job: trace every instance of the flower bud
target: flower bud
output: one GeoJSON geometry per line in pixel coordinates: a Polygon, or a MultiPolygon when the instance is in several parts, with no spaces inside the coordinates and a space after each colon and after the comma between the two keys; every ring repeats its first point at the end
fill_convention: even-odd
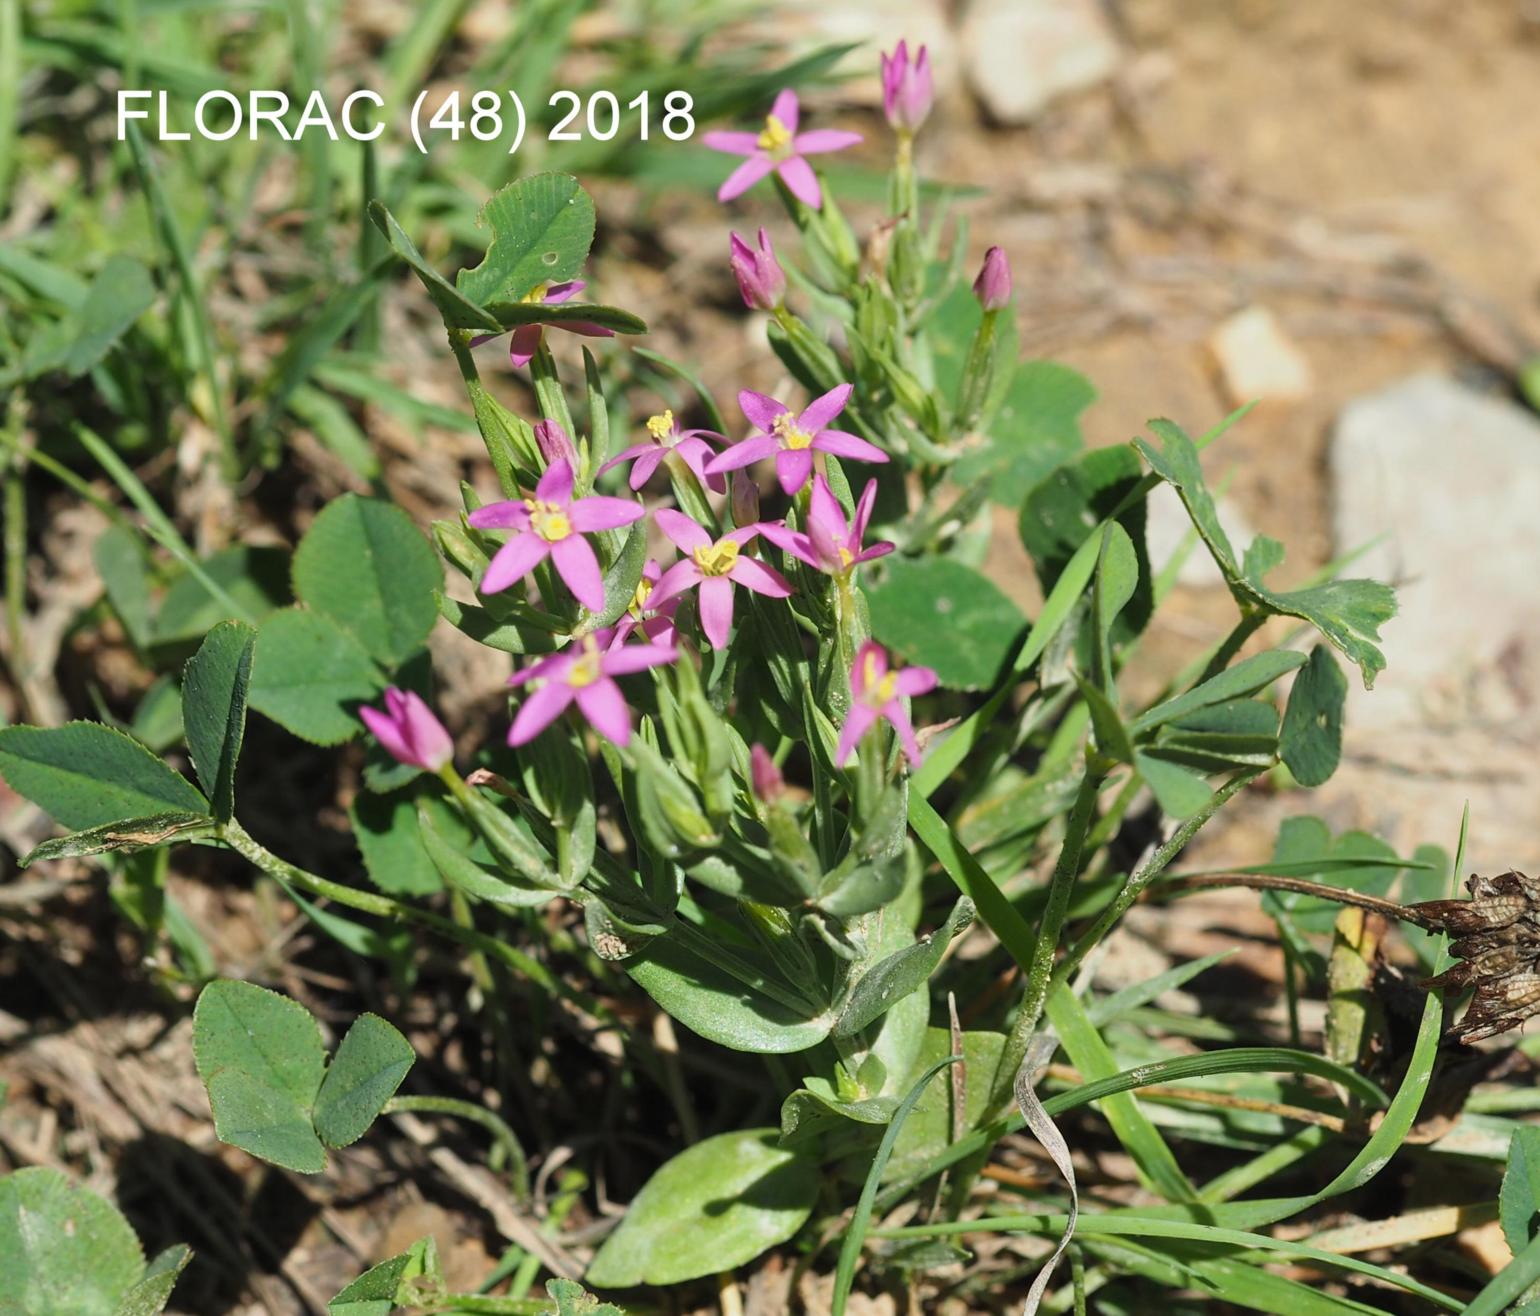
{"type": "Polygon", "coordinates": [[[741,468],[733,473],[730,489],[730,502],[733,521],[736,526],[742,528],[753,524],[759,520],[760,498],[758,484],[741,468]]]}
{"type": "Polygon", "coordinates": [[[730,235],[730,265],[739,285],[745,303],[749,308],[770,311],[779,307],[784,299],[786,283],[785,274],[775,256],[768,234],[764,228],[758,230],[758,251],[751,247],[735,233],[730,235]]]}
{"type": "Polygon", "coordinates": [[[561,425],[553,420],[546,419],[538,422],[532,427],[537,445],[548,466],[559,460],[565,459],[576,468],[577,461],[576,453],[571,439],[561,425]]]}
{"type": "Polygon", "coordinates": [[[881,59],[881,75],[884,113],[891,127],[896,131],[911,134],[919,128],[930,112],[933,101],[933,82],[927,47],[922,45],[911,63],[906,41],[900,40],[892,55],[882,54],[881,59]]]}
{"type": "Polygon", "coordinates": [[[785,793],[785,783],[781,771],[763,745],[756,742],[750,749],[751,784],[756,798],[765,803],[773,803],[785,793]]]}
{"type": "Polygon", "coordinates": [[[453,744],[448,732],[420,696],[413,692],[391,687],[385,692],[385,711],[363,706],[359,711],[360,717],[385,750],[402,763],[435,772],[449,762],[453,754],[453,744]]]}
{"type": "Polygon", "coordinates": [[[1008,258],[1000,246],[992,246],[987,251],[980,271],[973,285],[973,290],[986,312],[999,310],[1008,303],[1012,292],[1012,275],[1008,258]]]}

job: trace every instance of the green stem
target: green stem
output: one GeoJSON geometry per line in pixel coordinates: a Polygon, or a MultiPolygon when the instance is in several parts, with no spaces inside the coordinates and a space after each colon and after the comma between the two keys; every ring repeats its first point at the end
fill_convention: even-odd
{"type": "Polygon", "coordinates": [[[1199,685],[1222,672],[1249,639],[1268,620],[1268,614],[1254,609],[1244,615],[1214,653],[1193,685],[1199,685]]]}
{"type": "Polygon", "coordinates": [[[479,951],[525,977],[549,993],[560,997],[607,1022],[614,1022],[612,1013],[601,1002],[576,990],[552,974],[545,966],[516,948],[472,928],[462,928],[451,920],[382,895],[352,888],[308,872],[269,852],[232,819],[220,827],[219,838],[258,868],[286,884],[354,910],[388,920],[413,923],[473,951],[479,951]]]}
{"type": "Polygon", "coordinates": [[[1005,1108],[1011,1100],[1016,1074],[1026,1056],[1031,1039],[1041,1019],[1048,994],[1057,947],[1077,877],[1100,786],[1101,776],[1088,767],[1082,778],[1049,887],[1048,900],[1037,930],[1024,998],[1014,1024],[1004,1046],[991,1093],[990,1116],[1005,1108]]]}
{"type": "Polygon", "coordinates": [[[1101,941],[1156,876],[1169,865],[1207,821],[1231,798],[1266,769],[1251,769],[1237,774],[1219,788],[1202,810],[1182,823],[1143,866],[1133,872],[1090,929],[1078,940],[1062,962],[1055,976],[1060,982],[1067,982],[1091,949],[1101,941]]]}
{"type": "Polygon", "coordinates": [[[502,1118],[478,1104],[454,1098],[423,1095],[397,1095],[385,1104],[382,1114],[415,1113],[442,1114],[465,1119],[480,1125],[490,1133],[498,1145],[505,1151],[514,1185],[514,1195],[520,1203],[527,1201],[529,1193],[528,1162],[521,1144],[511,1128],[502,1118]]]}
{"type": "Polygon", "coordinates": [[[971,431],[983,410],[992,382],[998,319],[1003,312],[997,309],[984,312],[965,364],[953,428],[963,434],[971,431]]]}

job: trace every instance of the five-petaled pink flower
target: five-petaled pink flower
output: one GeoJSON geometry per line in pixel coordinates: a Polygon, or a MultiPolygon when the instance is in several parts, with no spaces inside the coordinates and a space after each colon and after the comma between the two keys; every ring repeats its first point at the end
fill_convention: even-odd
{"type": "Polygon", "coordinates": [[[600,474],[628,460],[633,462],[629,476],[630,488],[638,491],[644,486],[670,451],[676,451],[692,472],[715,492],[724,493],[726,487],[722,477],[706,474],[706,463],[714,454],[707,437],[719,439],[723,437],[714,431],[696,428],[680,430],[670,409],[647,419],[645,426],[649,440],[628,447],[600,467],[600,474]]]}
{"type": "Polygon", "coordinates": [[[563,650],[542,659],[512,676],[510,685],[531,684],[532,692],[523,702],[509,732],[508,743],[516,747],[531,741],[574,703],[599,733],[620,747],[628,744],[631,732],[630,710],[614,678],[674,662],[678,650],[666,645],[640,644],[612,647],[613,631],[604,629],[586,635],[563,650]]]}
{"type": "Polygon", "coordinates": [[[494,555],[478,588],[484,594],[496,593],[515,583],[550,555],[558,573],[580,603],[591,611],[600,611],[606,602],[603,579],[596,555],[582,535],[630,524],[645,515],[641,504],[625,499],[595,495],[573,501],[573,474],[570,462],[563,458],[553,463],[541,477],[533,497],[492,503],[469,514],[468,523],[478,529],[513,529],[520,531],[494,555]]]}
{"type": "Polygon", "coordinates": [[[813,451],[822,451],[842,458],[886,463],[889,457],[874,445],[850,433],[825,428],[844,408],[853,386],[845,382],[813,401],[799,415],[777,400],[751,390],[739,392],[739,403],[744,415],[764,433],[745,438],[715,457],[706,467],[707,474],[718,474],[744,467],[774,455],[778,479],[784,492],[789,495],[803,488],[813,470],[813,451]]]}
{"type": "Polygon", "coordinates": [[[385,691],[385,711],[366,706],[359,709],[360,717],[384,749],[401,763],[435,772],[449,762],[453,753],[453,744],[448,732],[419,694],[392,686],[385,691]]]}
{"type": "Polygon", "coordinates": [[[758,560],[742,553],[742,548],[762,531],[759,524],[736,528],[714,541],[709,533],[690,517],[671,509],[660,509],[655,515],[656,523],[685,556],[666,570],[652,591],[650,602],[654,609],[690,588],[698,585],[698,610],[703,631],[714,648],[725,648],[731,630],[734,607],[733,584],[738,583],[753,591],[771,597],[783,598],[792,595],[792,588],[780,573],[758,560]]]}
{"type": "Polygon", "coordinates": [[[611,647],[619,646],[638,628],[649,642],[673,646],[677,641],[674,619],[680,600],[679,595],[659,601],[653,597],[662,574],[661,568],[655,560],[650,559],[645,563],[641,577],[626,610],[615,623],[611,647]]]}
{"type": "Polygon", "coordinates": [[[710,131],[702,137],[704,144],[713,149],[748,158],[728,176],[716,195],[721,202],[732,200],[774,171],[798,200],[815,210],[820,208],[822,198],[819,180],[804,156],[842,150],[862,141],[861,133],[824,129],[798,133],[800,110],[796,92],[786,88],[778,94],[761,132],[710,131]]]}
{"type": "Polygon", "coordinates": [[[918,129],[930,112],[933,99],[933,78],[926,45],[919,46],[917,54],[911,63],[907,42],[901,38],[891,56],[885,53],[880,56],[881,78],[885,118],[895,130],[911,134],[918,129]]]}
{"type": "Polygon", "coordinates": [[[900,670],[890,669],[888,654],[878,645],[868,640],[858,650],[850,675],[853,700],[839,738],[836,754],[836,762],[844,765],[860,740],[882,717],[892,724],[912,765],[919,767],[921,755],[908,714],[901,700],[930,692],[937,684],[937,674],[929,668],[913,666],[900,670]]]}
{"type": "Polygon", "coordinates": [[[814,477],[804,532],[795,531],[783,523],[766,524],[761,528],[765,538],[816,569],[835,576],[846,575],[858,564],[893,552],[895,544],[882,540],[863,550],[861,545],[877,494],[877,481],[869,481],[856,505],[853,519],[847,523],[844,511],[822,475],[814,477]]]}
{"type": "MultiPolygon", "coordinates": [[[[547,322],[537,321],[516,326],[511,332],[509,354],[511,364],[517,368],[528,364],[538,352],[547,322]]],[[[587,287],[584,279],[559,283],[538,285],[521,299],[522,303],[552,305],[567,301],[587,287]]],[[[551,327],[590,337],[614,337],[613,330],[592,322],[563,320],[548,322],[551,327]]],[[[480,335],[472,340],[472,345],[476,346],[501,336],[497,334],[480,335]]]]}

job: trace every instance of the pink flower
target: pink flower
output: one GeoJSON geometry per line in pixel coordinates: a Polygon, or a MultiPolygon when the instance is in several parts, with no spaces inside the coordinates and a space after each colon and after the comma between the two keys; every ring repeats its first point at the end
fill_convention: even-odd
{"type": "Polygon", "coordinates": [[[402,763],[435,772],[449,762],[453,753],[452,741],[446,729],[418,694],[392,686],[386,690],[384,697],[386,707],[384,712],[368,706],[359,709],[361,719],[385,750],[402,763]]]}
{"type": "Polygon", "coordinates": [[[641,578],[626,610],[616,622],[611,647],[618,647],[638,628],[649,642],[673,646],[677,641],[673,618],[679,603],[678,596],[658,601],[653,597],[662,574],[659,564],[654,560],[648,560],[644,566],[641,578]]]}
{"type": "Polygon", "coordinates": [[[678,651],[670,646],[647,644],[612,646],[613,632],[605,628],[585,636],[560,652],[543,658],[512,676],[510,685],[530,684],[532,692],[522,704],[509,732],[508,744],[522,746],[543,731],[575,701],[580,711],[600,734],[621,747],[628,744],[631,732],[630,711],[614,678],[674,662],[678,651]]]}
{"type": "Polygon", "coordinates": [[[670,451],[677,451],[690,470],[716,493],[725,492],[725,484],[720,476],[709,476],[705,469],[708,459],[715,454],[705,438],[723,438],[714,431],[696,428],[680,430],[670,409],[647,419],[645,427],[649,435],[648,440],[627,448],[600,467],[600,474],[627,460],[634,461],[628,478],[632,490],[640,490],[653,475],[659,465],[670,451]]]}
{"type": "Polygon", "coordinates": [[[880,718],[885,718],[894,726],[912,766],[919,767],[921,755],[908,714],[900,700],[930,692],[937,684],[937,674],[929,668],[914,666],[901,670],[890,670],[888,655],[879,645],[867,640],[858,651],[850,674],[853,701],[840,735],[836,755],[837,762],[843,766],[858,743],[880,718]]]}
{"type": "Polygon", "coordinates": [[[755,742],[750,749],[750,773],[752,790],[757,798],[764,803],[772,803],[785,794],[785,784],[782,772],[772,757],[762,744],[755,742]]]}
{"type": "Polygon", "coordinates": [[[889,123],[896,131],[912,133],[918,129],[930,112],[933,99],[933,82],[927,48],[921,44],[912,65],[906,41],[900,40],[892,55],[881,54],[881,72],[884,112],[889,123]]]}
{"type": "Polygon", "coordinates": [[[550,556],[558,573],[580,603],[591,611],[601,611],[605,602],[604,580],[594,551],[581,535],[633,523],[645,514],[639,502],[599,495],[572,500],[573,474],[570,462],[564,458],[554,462],[540,478],[533,498],[492,503],[469,514],[468,523],[477,529],[514,529],[520,532],[500,548],[490,563],[478,588],[487,595],[507,588],[550,556]]]}
{"type": "Polygon", "coordinates": [[[725,648],[731,630],[734,607],[733,584],[738,583],[753,591],[771,597],[783,598],[792,595],[792,588],[780,573],[754,558],[741,554],[742,547],[758,535],[762,527],[756,524],[735,529],[714,541],[705,529],[683,513],[670,509],[661,509],[654,514],[657,525],[685,556],[665,571],[653,591],[650,600],[656,608],[693,586],[698,586],[698,608],[703,631],[714,648],[725,648]]]}
{"type": "Polygon", "coordinates": [[[974,292],[986,312],[1002,309],[1008,302],[1012,291],[1012,272],[1006,253],[998,246],[992,246],[987,250],[979,273],[973,285],[974,292]]]}
{"type": "Polygon", "coordinates": [[[758,250],[750,246],[734,232],[730,234],[730,265],[747,307],[771,312],[783,303],[786,285],[785,274],[776,257],[767,231],[762,227],[758,231],[758,250]]]}
{"type": "Polygon", "coordinates": [[[810,403],[799,416],[792,413],[784,403],[748,389],[739,393],[739,403],[744,415],[764,433],[744,439],[715,457],[706,467],[708,474],[718,474],[744,467],[774,455],[778,479],[784,492],[789,495],[799,491],[812,473],[814,450],[844,458],[885,463],[889,459],[879,448],[852,434],[824,427],[842,411],[853,388],[849,383],[840,385],[810,403]]]}
{"type": "Polygon", "coordinates": [[[833,494],[823,476],[815,474],[804,532],[793,531],[783,523],[765,524],[761,529],[765,538],[816,569],[835,576],[848,574],[857,564],[891,553],[895,546],[892,542],[880,541],[863,551],[861,544],[877,493],[876,480],[869,480],[856,506],[853,520],[847,523],[843,509],[833,494]]]}
{"type": "Polygon", "coordinates": [[[797,95],[789,88],[779,93],[760,133],[721,131],[706,132],[702,139],[707,147],[748,158],[722,184],[717,194],[719,201],[731,201],[775,170],[792,194],[814,210],[821,208],[821,188],[814,171],[803,156],[843,150],[863,140],[859,133],[834,130],[819,130],[797,133],[800,111],[797,95]]]}
{"type": "MultiPolygon", "coordinates": [[[[525,367],[537,352],[542,342],[544,322],[532,322],[517,326],[511,332],[509,355],[511,364],[516,367],[525,367]]],[[[567,282],[552,284],[541,283],[520,300],[524,303],[555,305],[569,300],[587,286],[585,280],[573,280],[567,282]]],[[[588,321],[551,321],[551,327],[585,336],[598,337],[614,337],[613,330],[588,321]]],[[[501,335],[489,334],[473,338],[471,346],[477,346],[501,335]]]]}
{"type": "Polygon", "coordinates": [[[576,452],[570,437],[558,422],[548,419],[542,419],[531,428],[538,448],[548,466],[556,461],[564,459],[570,462],[576,462],[576,452]]]}

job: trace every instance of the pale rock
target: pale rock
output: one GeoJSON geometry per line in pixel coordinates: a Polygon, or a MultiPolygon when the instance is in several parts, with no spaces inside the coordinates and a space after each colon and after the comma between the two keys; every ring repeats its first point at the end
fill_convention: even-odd
{"type": "Polygon", "coordinates": [[[1026,123],[1057,97],[1104,83],[1119,69],[1121,50],[1097,0],[973,0],[966,13],[961,34],[963,67],[970,85],[995,121],[1006,124],[1026,123]]]}
{"type": "Polygon", "coordinates": [[[1263,306],[1251,306],[1225,319],[1209,338],[1209,347],[1220,369],[1223,385],[1234,406],[1258,399],[1295,400],[1309,395],[1314,383],[1309,361],[1283,329],[1272,312],[1263,306]]]}
{"type": "Polygon", "coordinates": [[[1511,401],[1471,390],[1449,378],[1428,374],[1411,378],[1348,404],[1337,421],[1329,446],[1335,548],[1339,555],[1378,538],[1380,542],[1354,564],[1352,571],[1397,585],[1400,612],[1384,631],[1387,667],[1369,698],[1354,698],[1349,722],[1374,726],[1506,721],[1534,712],[1540,697],[1540,420],[1511,401]]]}
{"type": "MultiPolygon", "coordinates": [[[[1160,483],[1152,490],[1147,499],[1146,544],[1153,570],[1158,573],[1169,563],[1192,528],[1192,523],[1177,493],[1168,484],[1160,483]]],[[[1199,540],[1185,559],[1177,574],[1177,584],[1196,589],[1217,587],[1224,584],[1224,577],[1204,544],[1199,540]]],[[[1256,534],[1237,507],[1228,499],[1220,497],[1216,499],[1216,510],[1220,523],[1238,554],[1243,553],[1256,534]]]]}

